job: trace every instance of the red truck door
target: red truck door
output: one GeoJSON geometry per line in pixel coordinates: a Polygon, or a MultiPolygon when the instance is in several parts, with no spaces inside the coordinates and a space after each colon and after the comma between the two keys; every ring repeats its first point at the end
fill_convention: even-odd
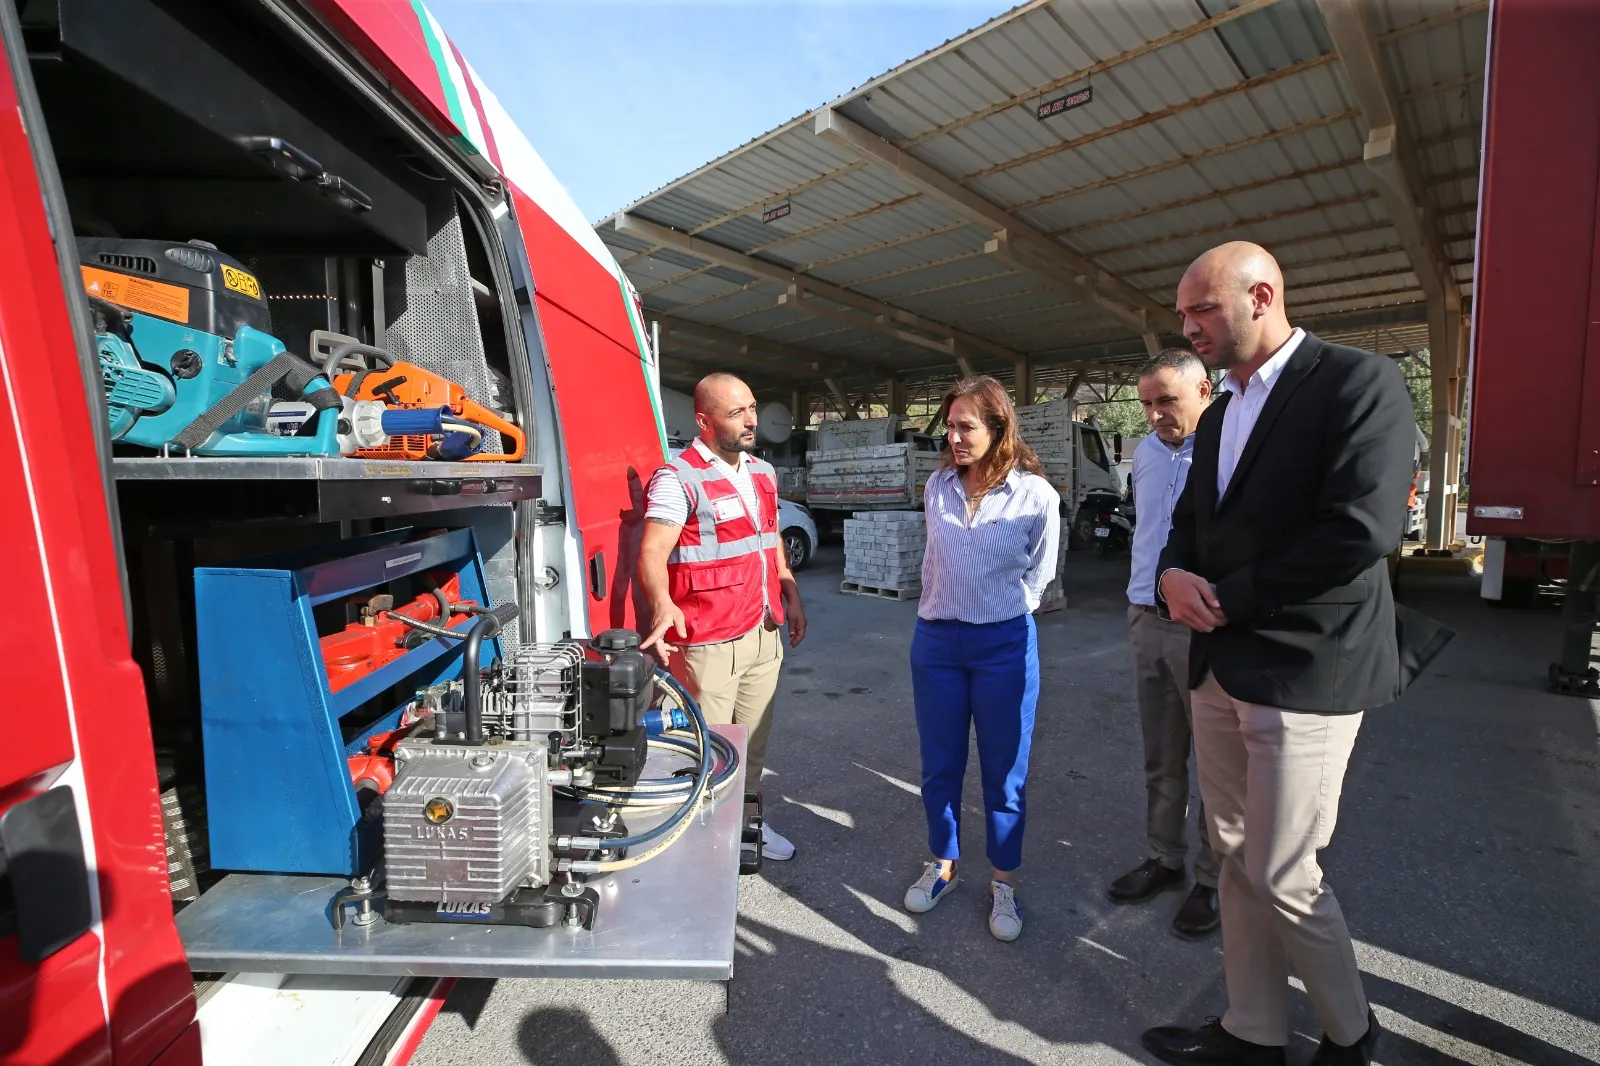
{"type": "Polygon", "coordinates": [[[6,440],[0,447],[0,551],[10,606],[0,627],[0,655],[13,725],[0,749],[0,1063],[19,1064],[138,1063],[199,1061],[193,1022],[193,985],[173,924],[148,718],[140,672],[130,657],[119,563],[97,439],[101,412],[91,409],[79,339],[65,294],[55,238],[71,246],[70,224],[55,195],[54,171],[22,53],[13,4],[0,5],[6,48],[0,56],[0,249],[0,420],[6,440]]]}

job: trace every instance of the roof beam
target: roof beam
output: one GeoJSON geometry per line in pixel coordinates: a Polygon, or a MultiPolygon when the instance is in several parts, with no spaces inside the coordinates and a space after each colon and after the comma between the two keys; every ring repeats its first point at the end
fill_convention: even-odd
{"type": "Polygon", "coordinates": [[[1380,43],[1387,43],[1420,32],[1424,32],[1475,14],[1488,11],[1488,0],[1476,0],[1476,1],[1388,31],[1377,38],[1380,43]]]}
{"type": "Polygon", "coordinates": [[[882,315],[870,317],[852,310],[829,306],[818,301],[806,286],[791,284],[778,298],[777,305],[796,308],[839,321],[855,329],[876,333],[949,356],[954,356],[955,342],[950,339],[935,339],[898,326],[882,315]]]}
{"type": "Polygon", "coordinates": [[[785,286],[798,285],[825,299],[931,335],[941,340],[952,341],[958,348],[1012,362],[1019,358],[1019,353],[964,331],[837,285],[823,281],[784,265],[755,257],[630,214],[617,215],[612,224],[617,231],[680,250],[694,256],[748,273],[785,286]]]}
{"type": "MultiPolygon", "coordinates": [[[[1276,3],[1278,0],[1248,0],[1236,7],[1213,17],[1201,19],[1175,31],[1084,67],[938,126],[905,141],[906,147],[943,135],[1016,106],[1025,106],[1058,89],[1085,81],[1102,72],[1120,64],[1127,63],[1164,48],[1203,34],[1276,3]]],[[[853,94],[852,99],[876,88],[875,82],[863,86],[853,94]]]]}
{"type": "Polygon", "coordinates": [[[965,217],[996,230],[995,249],[1000,256],[1060,287],[1140,333],[1155,329],[1178,330],[1175,313],[1050,238],[977,193],[830,108],[820,109],[815,118],[814,133],[859,157],[873,160],[965,217]]]}
{"type": "Polygon", "coordinates": [[[844,374],[871,373],[886,377],[894,376],[895,372],[878,365],[845,358],[797,346],[764,339],[668,315],[658,316],[663,337],[682,336],[733,347],[735,354],[771,363],[775,369],[792,367],[794,371],[814,379],[821,374],[844,374]]]}
{"type": "Polygon", "coordinates": [[[1396,97],[1388,78],[1382,48],[1368,21],[1367,0],[1317,0],[1349,83],[1366,120],[1369,132],[1364,150],[1364,160],[1377,178],[1382,200],[1423,289],[1431,297],[1445,300],[1447,306],[1459,309],[1460,293],[1437,239],[1437,229],[1414,152],[1403,127],[1396,97]]]}

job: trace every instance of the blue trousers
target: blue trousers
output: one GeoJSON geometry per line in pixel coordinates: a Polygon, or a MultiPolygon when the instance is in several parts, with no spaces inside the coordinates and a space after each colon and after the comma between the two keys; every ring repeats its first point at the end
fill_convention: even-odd
{"type": "Polygon", "coordinates": [[[928,822],[930,851],[937,859],[959,858],[959,822],[970,730],[976,730],[987,831],[987,856],[995,869],[1004,872],[1019,868],[1025,819],[1025,786],[1039,686],[1039,663],[1034,617],[1026,614],[1004,622],[983,624],[919,619],[912,642],[910,658],[922,765],[922,797],[928,822]]]}

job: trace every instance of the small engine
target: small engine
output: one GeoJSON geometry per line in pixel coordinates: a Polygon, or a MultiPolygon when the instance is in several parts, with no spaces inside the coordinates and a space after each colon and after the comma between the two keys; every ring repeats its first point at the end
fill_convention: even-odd
{"type": "Polygon", "coordinates": [[[482,921],[544,926],[564,916],[575,903],[588,902],[590,919],[595,895],[561,871],[562,860],[593,858],[597,853],[558,848],[558,841],[570,836],[622,838],[627,829],[603,806],[556,795],[555,788],[629,786],[638,780],[647,753],[647,721],[654,690],[654,661],[638,650],[639,636],[627,630],[600,633],[588,646],[604,658],[591,660],[577,641],[522,646],[508,661],[478,670],[477,644],[469,636],[461,680],[421,691],[412,712],[418,723],[392,746],[395,779],[382,795],[384,914],[391,921],[482,921]]]}

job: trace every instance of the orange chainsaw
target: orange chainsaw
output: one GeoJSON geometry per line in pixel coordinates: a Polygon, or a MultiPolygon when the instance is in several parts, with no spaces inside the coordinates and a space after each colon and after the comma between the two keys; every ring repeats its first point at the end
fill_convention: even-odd
{"type": "Polygon", "coordinates": [[[422,433],[390,434],[382,445],[358,448],[352,453],[362,458],[386,460],[418,460],[444,458],[473,462],[514,462],[524,457],[526,446],[524,432],[502,415],[470,399],[462,386],[412,363],[395,360],[380,349],[357,343],[347,343],[334,350],[326,365],[338,394],[352,401],[379,401],[392,411],[448,412],[445,437],[422,433]],[[480,438],[484,430],[498,431],[509,450],[500,454],[477,451],[463,455],[454,453],[462,444],[456,437],[472,437],[474,425],[480,438]],[[342,359],[353,353],[369,357],[381,366],[334,373],[342,359]]]}

